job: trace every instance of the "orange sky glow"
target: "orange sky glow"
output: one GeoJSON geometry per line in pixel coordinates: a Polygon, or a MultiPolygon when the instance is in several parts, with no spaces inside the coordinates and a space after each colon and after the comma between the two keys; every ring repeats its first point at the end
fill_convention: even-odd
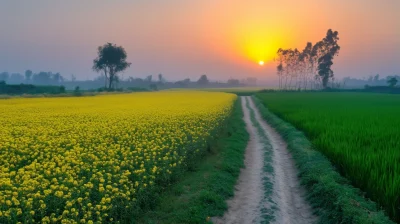
{"type": "Polygon", "coordinates": [[[123,0],[110,1],[100,0],[55,2],[50,0],[39,0],[34,2],[4,1],[0,2],[0,25],[3,37],[0,41],[0,69],[12,72],[22,72],[26,69],[60,72],[68,78],[70,74],[74,74],[80,79],[88,79],[97,76],[91,69],[91,64],[96,54],[96,47],[107,42],[113,42],[126,48],[132,67],[123,74],[124,76],[143,77],[147,75],[162,73],[169,79],[176,80],[189,77],[195,80],[202,74],[206,74],[215,80],[225,80],[229,78],[244,78],[248,76],[255,76],[267,80],[275,80],[275,64],[273,60],[278,48],[297,48],[301,51],[308,41],[315,43],[323,38],[329,28],[339,31],[341,50],[340,55],[334,61],[334,72],[339,77],[351,76],[364,77],[379,73],[383,75],[400,74],[400,16],[397,12],[400,7],[400,1],[396,0],[339,0],[335,1],[317,0],[286,0],[276,1],[254,0],[245,1],[229,0],[214,0],[192,1],[175,0],[151,1],[139,0],[135,1],[123,0]],[[259,61],[265,61],[265,66],[259,66],[259,61]]]}

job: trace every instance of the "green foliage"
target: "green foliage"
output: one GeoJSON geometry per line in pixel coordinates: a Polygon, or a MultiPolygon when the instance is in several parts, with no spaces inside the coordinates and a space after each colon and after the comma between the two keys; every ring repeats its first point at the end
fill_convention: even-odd
{"type": "Polygon", "coordinates": [[[74,90],[74,96],[81,96],[82,94],[81,90],[80,92],[80,87],[78,86],[76,86],[74,90]]]}
{"type": "MultiPolygon", "coordinates": [[[[102,88],[98,88],[97,91],[98,92],[122,92],[125,90],[122,88],[108,88],[100,87],[102,88]]],[[[130,88],[126,89],[129,91],[132,91],[128,89],[130,88]]]]}
{"type": "Polygon", "coordinates": [[[147,92],[150,90],[146,88],[136,87],[129,87],[128,86],[127,91],[134,92],[147,92]]]}
{"type": "Polygon", "coordinates": [[[222,216],[227,207],[226,200],[233,196],[235,185],[244,161],[244,153],[249,137],[242,119],[243,115],[239,99],[235,105],[233,113],[231,117],[222,131],[222,136],[211,144],[210,148],[204,158],[198,161],[194,169],[188,172],[159,196],[159,203],[156,208],[143,214],[138,223],[208,223],[207,217],[218,216],[222,216]]]}
{"type": "Polygon", "coordinates": [[[149,89],[153,91],[157,91],[158,89],[157,84],[156,84],[153,83],[149,85],[149,89]]]}
{"type": "Polygon", "coordinates": [[[199,85],[205,85],[209,84],[209,81],[207,75],[204,74],[202,75],[201,76],[197,82],[199,85]]]}
{"type": "Polygon", "coordinates": [[[267,93],[257,95],[268,108],[272,112],[306,133],[312,144],[306,140],[303,134],[273,115],[264,108],[262,112],[267,120],[271,122],[283,135],[287,141],[301,172],[301,179],[310,191],[310,198],[316,207],[320,209],[319,214],[328,224],[330,218],[347,223],[388,223],[375,204],[365,199],[359,191],[349,186],[350,182],[340,176],[331,166],[324,156],[312,149],[314,147],[325,155],[335,166],[338,171],[350,180],[352,184],[366,192],[366,196],[377,202],[393,220],[400,221],[399,201],[400,191],[400,166],[398,166],[400,155],[399,133],[400,121],[400,99],[394,95],[351,93],[267,93]]]}
{"type": "Polygon", "coordinates": [[[320,77],[321,75],[323,87],[327,88],[328,83],[329,79],[333,77],[333,72],[331,68],[333,64],[333,60],[334,56],[338,54],[340,47],[337,43],[339,39],[337,31],[332,31],[330,28],[327,33],[325,38],[314,46],[314,47],[318,48],[315,51],[319,52],[320,56],[318,59],[318,73],[320,77]]]}
{"type": "Polygon", "coordinates": [[[21,84],[17,85],[9,85],[4,82],[0,82],[0,94],[16,95],[25,94],[46,94],[44,93],[53,94],[58,94],[65,93],[65,87],[63,86],[41,86],[21,84]]]}
{"type": "Polygon", "coordinates": [[[292,48],[286,49],[278,48],[276,61],[278,64],[276,68],[279,81],[279,89],[289,90],[298,89],[318,89],[320,88],[318,83],[320,82],[324,88],[328,87],[329,78],[333,80],[334,74],[331,68],[335,56],[339,54],[340,47],[338,44],[339,39],[337,31],[332,31],[330,28],[327,32],[325,37],[314,45],[309,41],[303,51],[299,51],[297,48],[293,49],[292,48]],[[293,80],[294,87],[292,84],[293,80]]]}
{"type": "Polygon", "coordinates": [[[386,82],[388,83],[390,87],[392,87],[396,86],[396,85],[398,81],[396,78],[397,77],[392,77],[386,82]]]}
{"type": "MultiPolygon", "coordinates": [[[[113,88],[113,83],[119,81],[117,74],[121,72],[130,67],[131,63],[127,62],[127,54],[124,48],[111,43],[107,43],[102,46],[98,46],[98,56],[93,62],[93,70],[97,72],[103,72],[107,80],[109,85],[108,87],[109,89],[113,88]]],[[[106,89],[106,82],[105,87],[106,89]]]]}
{"type": "Polygon", "coordinates": [[[369,86],[367,84],[363,90],[359,90],[358,92],[369,92],[382,93],[399,94],[400,94],[400,88],[398,88],[394,86],[369,86]]]}

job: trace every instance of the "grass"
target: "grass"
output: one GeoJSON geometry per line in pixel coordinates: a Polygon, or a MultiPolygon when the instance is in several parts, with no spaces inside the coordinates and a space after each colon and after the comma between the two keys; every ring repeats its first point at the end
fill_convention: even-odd
{"type": "MultiPolygon", "coordinates": [[[[301,183],[305,186],[309,193],[307,198],[314,208],[320,219],[320,223],[328,224],[331,223],[343,223],[376,224],[393,223],[376,204],[365,197],[363,192],[352,186],[350,181],[340,175],[339,173],[324,155],[320,152],[314,149],[313,145],[306,137],[303,132],[299,131],[292,125],[282,120],[265,107],[263,103],[267,104],[269,108],[273,101],[272,96],[276,97],[275,102],[282,102],[282,99],[276,94],[266,97],[265,94],[258,94],[255,98],[256,104],[262,115],[282,136],[286,141],[299,170],[299,175],[301,183]]],[[[284,101],[285,102],[294,104],[300,100],[284,101]]],[[[292,107],[300,111],[306,110],[306,108],[292,107]]],[[[314,122],[319,122],[320,117],[316,115],[318,120],[314,122]]],[[[329,100],[325,99],[326,102],[333,103],[329,100]]],[[[331,108],[329,112],[334,114],[331,108]]],[[[332,108],[338,104],[333,104],[332,108]]],[[[287,111],[286,114],[291,115],[287,111]]],[[[292,111],[292,114],[296,112],[292,111]]]]}
{"type": "Polygon", "coordinates": [[[275,220],[275,212],[277,208],[276,203],[272,200],[273,188],[273,180],[274,174],[273,161],[272,152],[273,154],[273,149],[268,137],[265,131],[257,120],[255,114],[254,110],[250,107],[248,99],[246,99],[246,107],[249,109],[251,122],[256,128],[259,136],[263,145],[264,153],[263,177],[264,197],[262,201],[262,205],[270,205],[271,207],[262,206],[261,209],[262,219],[263,217],[262,223],[269,223],[275,220]]]}
{"type": "Polygon", "coordinates": [[[208,217],[217,216],[222,216],[227,208],[226,200],[233,196],[235,185],[241,169],[243,167],[244,153],[249,137],[246,131],[244,122],[242,118],[243,114],[241,109],[240,100],[236,101],[232,116],[223,131],[223,136],[212,144],[205,157],[196,164],[195,169],[186,173],[180,180],[169,187],[167,191],[160,195],[158,206],[154,210],[144,213],[138,222],[143,223],[207,223],[210,221],[208,217]]]}

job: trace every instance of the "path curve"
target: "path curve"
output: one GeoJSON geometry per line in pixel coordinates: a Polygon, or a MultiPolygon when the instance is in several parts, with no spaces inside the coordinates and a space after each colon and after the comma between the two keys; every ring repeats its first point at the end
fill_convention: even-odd
{"type": "Polygon", "coordinates": [[[271,223],[284,224],[306,224],[315,223],[318,219],[313,215],[311,206],[304,200],[305,190],[300,186],[297,174],[297,170],[291,155],[288,150],[285,142],[277,132],[262,118],[251,97],[241,97],[242,107],[247,130],[250,136],[249,142],[246,148],[245,157],[245,168],[242,169],[235,189],[235,194],[233,198],[228,201],[228,210],[222,218],[213,218],[212,221],[217,224],[233,224],[262,223],[262,208],[272,208],[271,199],[276,208],[273,213],[274,219],[271,223]],[[261,137],[267,137],[272,148],[272,157],[273,175],[263,173],[264,159],[264,147],[261,137]],[[270,200],[262,200],[264,195],[263,177],[269,176],[273,184],[273,192],[270,200]],[[251,120],[250,110],[254,111],[255,118],[262,128],[264,136],[261,136],[256,127],[251,120]],[[249,103],[250,109],[246,107],[246,99],[249,103]]]}

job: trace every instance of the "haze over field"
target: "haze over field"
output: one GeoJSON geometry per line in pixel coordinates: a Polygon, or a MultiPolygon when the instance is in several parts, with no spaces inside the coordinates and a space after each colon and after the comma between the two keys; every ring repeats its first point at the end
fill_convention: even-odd
{"type": "Polygon", "coordinates": [[[400,0],[346,0],[326,1],[308,0],[300,1],[288,0],[276,1],[254,0],[243,1],[213,0],[192,1],[174,0],[163,1],[127,0],[54,1],[50,0],[22,1],[0,1],[0,24],[2,36],[0,40],[0,70],[23,73],[27,69],[59,72],[68,78],[72,73],[79,79],[91,79],[99,75],[91,70],[97,47],[108,41],[124,47],[128,54],[128,60],[132,65],[123,76],[143,77],[163,73],[167,79],[176,80],[186,78],[196,79],[202,74],[207,74],[211,79],[222,80],[254,76],[262,80],[276,80],[275,69],[276,65],[272,60],[278,48],[296,48],[303,49],[307,41],[316,42],[323,38],[329,28],[339,31],[341,51],[334,61],[335,77],[342,78],[346,76],[363,77],[379,73],[384,76],[400,73],[400,0]],[[261,60],[266,62],[264,66],[257,64],[261,60]]]}

